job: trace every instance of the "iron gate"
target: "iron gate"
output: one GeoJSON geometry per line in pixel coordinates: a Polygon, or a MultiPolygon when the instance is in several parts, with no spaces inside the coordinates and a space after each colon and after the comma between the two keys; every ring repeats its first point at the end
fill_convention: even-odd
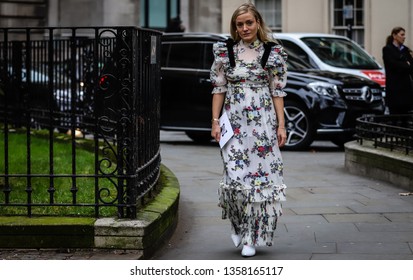
{"type": "Polygon", "coordinates": [[[135,218],[137,209],[145,194],[156,185],[160,171],[159,119],[160,85],[160,32],[134,27],[77,27],[73,28],[0,28],[0,155],[0,190],[3,194],[0,198],[0,208],[26,207],[28,216],[41,213],[41,207],[92,207],[96,218],[103,207],[117,207],[118,217],[135,218]],[[48,163],[41,172],[36,171],[32,148],[36,135],[42,135],[47,138],[47,152],[48,163]],[[55,149],[60,138],[67,133],[71,135],[65,143],[70,151],[70,158],[65,159],[71,170],[65,173],[57,173],[55,149]],[[25,171],[16,173],[11,165],[16,134],[24,139],[25,171]],[[85,141],[94,155],[91,172],[79,172],[78,154],[85,141]],[[78,193],[84,192],[81,181],[87,179],[94,198],[85,201],[78,193]],[[35,194],[40,191],[49,193],[47,201],[38,201],[35,194]],[[19,200],[13,195],[20,188],[24,188],[25,200],[19,200]],[[62,188],[70,193],[70,199],[60,200],[62,188]]]}

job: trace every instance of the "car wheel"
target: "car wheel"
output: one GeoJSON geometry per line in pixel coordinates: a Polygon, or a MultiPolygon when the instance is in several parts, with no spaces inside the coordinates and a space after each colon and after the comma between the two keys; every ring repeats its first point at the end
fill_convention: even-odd
{"type": "Polygon", "coordinates": [[[292,101],[286,101],[284,106],[285,120],[285,124],[287,132],[287,140],[284,149],[289,150],[299,150],[304,149],[309,147],[314,140],[316,132],[315,128],[314,123],[311,122],[309,111],[302,105],[296,102],[292,101]]]}
{"type": "Polygon", "coordinates": [[[190,131],[185,131],[186,135],[195,142],[198,143],[203,144],[210,143],[212,139],[210,132],[206,132],[190,131]]]}

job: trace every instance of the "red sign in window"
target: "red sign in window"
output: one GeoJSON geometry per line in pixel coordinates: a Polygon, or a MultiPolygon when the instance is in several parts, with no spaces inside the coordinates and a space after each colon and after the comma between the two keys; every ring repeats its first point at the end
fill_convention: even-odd
{"type": "Polygon", "coordinates": [[[363,70],[365,71],[361,71],[366,75],[372,80],[378,83],[383,87],[385,87],[385,80],[386,82],[385,74],[380,71],[374,70],[363,70]]]}

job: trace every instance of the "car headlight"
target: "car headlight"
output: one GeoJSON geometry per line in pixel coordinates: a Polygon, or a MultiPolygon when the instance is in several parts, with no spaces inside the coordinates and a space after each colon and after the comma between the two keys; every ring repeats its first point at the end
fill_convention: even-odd
{"type": "Polygon", "coordinates": [[[334,98],[340,97],[338,90],[336,85],[324,82],[312,82],[307,85],[308,88],[316,93],[320,95],[333,97],[334,98]]]}

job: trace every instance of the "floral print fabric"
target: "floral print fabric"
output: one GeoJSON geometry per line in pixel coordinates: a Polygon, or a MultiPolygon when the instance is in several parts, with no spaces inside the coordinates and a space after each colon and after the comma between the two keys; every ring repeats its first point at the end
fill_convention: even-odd
{"type": "Polygon", "coordinates": [[[242,244],[257,246],[272,245],[278,217],[282,214],[281,201],[285,201],[285,192],[286,186],[283,179],[283,162],[277,142],[277,137],[276,133],[277,123],[276,115],[272,97],[282,97],[286,95],[283,89],[286,83],[287,74],[285,62],[288,56],[280,45],[273,46],[266,65],[263,69],[260,63],[264,50],[264,44],[258,40],[248,45],[241,41],[234,45],[235,68],[230,66],[227,48],[224,42],[215,43],[213,49],[215,59],[211,68],[211,80],[214,86],[212,94],[225,93],[224,109],[229,118],[234,131],[234,135],[221,150],[224,167],[224,174],[218,190],[219,200],[219,205],[222,209],[222,219],[230,218],[232,232],[242,236],[242,244]]]}

